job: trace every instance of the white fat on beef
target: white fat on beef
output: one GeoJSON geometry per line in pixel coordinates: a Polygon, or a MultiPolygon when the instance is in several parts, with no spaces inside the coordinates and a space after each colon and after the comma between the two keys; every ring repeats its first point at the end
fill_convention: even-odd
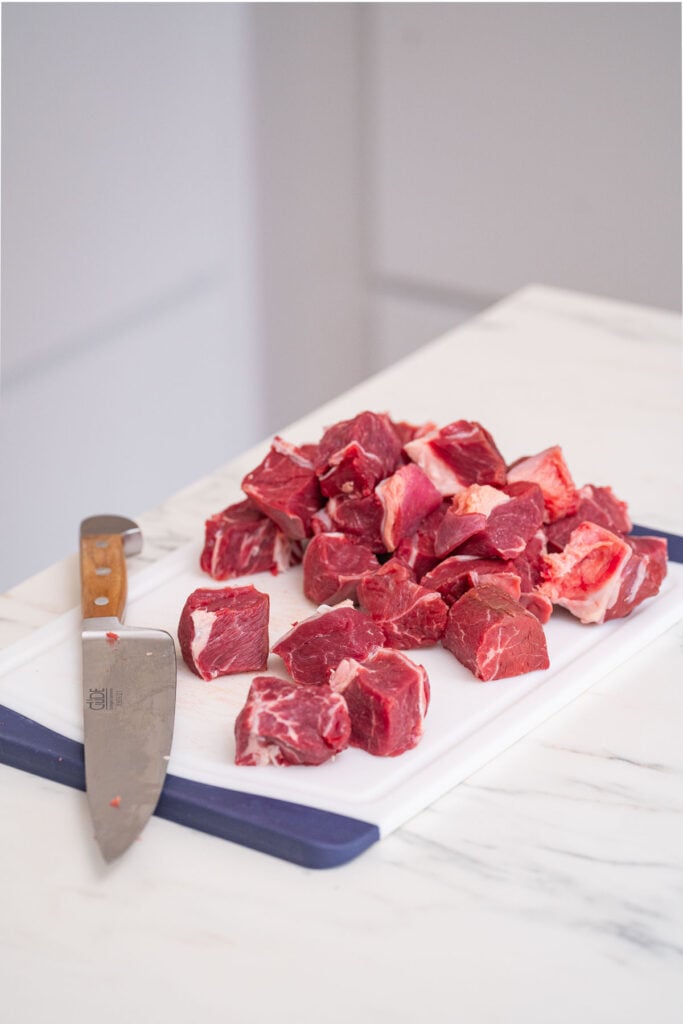
{"type": "Polygon", "coordinates": [[[539,589],[541,593],[568,610],[584,624],[603,622],[607,613],[618,599],[625,567],[632,555],[632,549],[623,539],[606,529],[589,522],[584,522],[572,532],[569,541],[562,552],[543,556],[545,580],[539,589]]]}
{"type": "Polygon", "coordinates": [[[488,516],[493,509],[509,501],[510,497],[502,491],[489,485],[481,485],[473,484],[454,496],[451,507],[459,514],[480,514],[488,516]]]}
{"type": "Polygon", "coordinates": [[[463,490],[465,486],[454,472],[447,464],[432,448],[431,441],[439,436],[440,432],[438,430],[409,442],[404,446],[404,450],[408,457],[420,467],[443,496],[451,496],[463,490]]]}
{"type": "Polygon", "coordinates": [[[299,447],[285,440],[277,435],[273,440],[271,448],[278,453],[285,456],[300,467],[313,470],[313,462],[302,453],[299,447]]]}
{"type": "Polygon", "coordinates": [[[191,617],[194,632],[191,643],[191,657],[195,664],[197,664],[200,656],[207,645],[212,631],[213,625],[217,617],[215,612],[202,609],[198,609],[192,612],[191,617]]]}

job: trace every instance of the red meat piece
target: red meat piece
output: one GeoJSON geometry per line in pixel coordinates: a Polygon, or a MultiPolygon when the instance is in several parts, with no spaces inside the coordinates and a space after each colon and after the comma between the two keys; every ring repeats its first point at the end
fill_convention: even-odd
{"type": "Polygon", "coordinates": [[[413,533],[423,519],[441,505],[441,495],[423,471],[413,464],[409,464],[396,471],[393,475],[385,479],[376,487],[375,494],[383,506],[382,533],[383,542],[387,551],[394,551],[401,539],[413,533]]]}
{"type": "Polygon", "coordinates": [[[298,684],[326,684],[332,672],[345,657],[363,660],[384,644],[384,637],[381,627],[375,623],[364,613],[353,608],[349,602],[332,609],[322,609],[298,623],[280,639],[272,651],[282,658],[291,676],[298,684]]]}
{"type": "Polygon", "coordinates": [[[423,469],[443,496],[453,495],[474,483],[501,486],[506,483],[506,470],[505,463],[491,435],[478,422],[459,420],[432,433],[409,442],[404,447],[406,454],[423,469]]]}
{"type": "Polygon", "coordinates": [[[529,540],[524,551],[513,560],[514,570],[520,574],[523,593],[528,593],[537,589],[542,581],[541,573],[542,561],[542,556],[547,553],[546,544],[546,534],[542,528],[529,540]]]}
{"type": "Polygon", "coordinates": [[[471,587],[474,574],[487,575],[502,573],[508,576],[516,572],[513,562],[496,559],[479,559],[468,556],[454,555],[440,563],[432,570],[424,575],[421,582],[424,587],[438,591],[447,604],[451,605],[456,601],[471,587]]]}
{"type": "Polygon", "coordinates": [[[275,522],[287,537],[298,540],[312,535],[311,518],[323,503],[316,475],[311,462],[303,453],[301,449],[276,437],[268,454],[259,466],[247,475],[242,482],[242,489],[260,510],[275,522]]]}
{"type": "Polygon", "coordinates": [[[359,497],[370,495],[380,480],[394,472],[400,462],[401,444],[388,416],[366,411],[347,421],[339,422],[326,430],[319,444],[316,468],[323,494],[329,497],[341,494],[359,497]]]}
{"type": "Polygon", "coordinates": [[[553,605],[549,598],[538,592],[527,592],[521,594],[519,598],[520,605],[535,616],[541,624],[545,624],[550,620],[553,609],[553,605]]]}
{"type": "Polygon", "coordinates": [[[320,765],[348,747],[351,730],[349,713],[343,697],[328,688],[295,685],[273,676],[257,676],[252,682],[246,702],[235,721],[236,764],[250,766],[259,765],[320,765]]]}
{"type": "Polygon", "coordinates": [[[451,606],[442,644],[481,681],[510,677],[549,667],[549,662],[545,638],[542,627],[538,619],[497,586],[483,584],[469,590],[451,606]]]}
{"type": "Polygon", "coordinates": [[[319,533],[309,543],[303,559],[303,587],[306,597],[317,604],[326,603],[335,604],[345,599],[355,600],[357,585],[363,577],[378,570],[378,560],[370,549],[342,533],[319,533]]]}
{"type": "Polygon", "coordinates": [[[326,514],[334,529],[352,536],[376,553],[386,552],[381,532],[384,510],[379,499],[374,493],[362,498],[337,496],[329,500],[326,507],[326,514]]]}
{"type": "Polygon", "coordinates": [[[626,503],[616,497],[610,487],[599,487],[587,484],[578,491],[578,505],[573,515],[566,516],[548,525],[547,529],[548,549],[552,552],[563,550],[572,532],[581,522],[588,521],[604,527],[617,534],[625,534],[630,532],[632,524],[626,503]]]}
{"type": "Polygon", "coordinates": [[[554,603],[566,608],[583,623],[599,623],[628,615],[641,602],[657,593],[666,572],[666,541],[660,538],[623,538],[605,528],[589,522],[583,522],[573,531],[562,552],[543,557],[543,582],[540,591],[554,603]]]}
{"type": "Polygon", "coordinates": [[[197,589],[188,597],[181,614],[178,629],[178,638],[183,659],[191,670],[205,680],[228,674],[263,670],[267,665],[269,640],[268,635],[269,597],[252,586],[215,589],[197,589]]]}
{"type": "Polygon", "coordinates": [[[342,661],[331,678],[331,689],[343,695],[348,707],[351,721],[351,744],[377,756],[397,756],[416,746],[423,734],[425,717],[429,704],[430,692],[428,676],[424,669],[396,650],[380,650],[362,662],[352,659],[342,661]]]}
{"type": "Polygon", "coordinates": [[[437,643],[445,629],[448,607],[437,592],[416,584],[409,568],[392,559],[373,574],[362,579],[358,586],[358,601],[362,609],[381,625],[387,646],[400,649],[419,648],[437,643]]]}
{"type": "Polygon", "coordinates": [[[409,536],[401,539],[394,552],[394,558],[411,568],[417,581],[421,580],[424,575],[438,564],[440,560],[434,549],[436,533],[450,503],[444,499],[439,507],[422,521],[415,532],[409,536]]]}
{"type": "MultiPolygon", "coordinates": [[[[544,511],[543,497],[540,488],[534,483],[521,482],[506,486],[502,491],[487,487],[485,490],[501,497],[490,505],[483,526],[458,546],[458,553],[474,555],[478,557],[512,559],[524,552],[529,541],[539,529],[543,521],[544,511]]],[[[447,530],[448,517],[454,513],[447,513],[436,539],[436,553],[445,553],[440,543],[442,531],[447,530]]],[[[461,495],[455,495],[452,506],[455,510],[461,495]]]]}
{"type": "Polygon", "coordinates": [[[406,421],[395,422],[391,420],[392,426],[396,433],[402,446],[413,440],[434,432],[438,430],[437,425],[431,422],[418,425],[412,424],[406,421]]]}
{"type": "Polygon", "coordinates": [[[535,455],[518,460],[508,468],[508,483],[523,481],[537,483],[542,492],[545,506],[544,521],[551,523],[575,512],[579,501],[578,494],[563,455],[562,450],[559,446],[553,446],[535,455]]]}
{"type": "Polygon", "coordinates": [[[513,599],[519,601],[522,593],[521,588],[521,579],[517,572],[511,571],[482,572],[475,570],[470,570],[467,574],[467,579],[468,589],[483,584],[491,584],[496,586],[503,590],[513,599]]]}
{"type": "Polygon", "coordinates": [[[266,571],[276,574],[300,562],[302,557],[302,543],[285,536],[278,526],[260,511],[252,501],[248,498],[210,517],[205,524],[205,543],[200,559],[200,568],[215,579],[220,580],[266,571]]]}

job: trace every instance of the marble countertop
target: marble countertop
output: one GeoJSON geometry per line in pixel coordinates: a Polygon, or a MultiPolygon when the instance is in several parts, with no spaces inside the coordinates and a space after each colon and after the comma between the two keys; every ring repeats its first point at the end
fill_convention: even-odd
{"type": "MultiPolygon", "coordinates": [[[[517,744],[356,860],[332,871],[314,872],[154,817],[127,856],[106,867],[94,847],[83,793],[0,765],[0,1001],[6,1021],[38,1023],[90,1018],[98,1023],[179,1022],[344,1021],[591,1022],[680,1021],[683,998],[683,628],[680,623],[517,744]]],[[[682,533],[680,319],[672,314],[533,285],[283,431],[294,442],[315,438],[323,425],[366,408],[386,409],[399,419],[448,421],[460,417],[483,421],[509,458],[561,442],[577,482],[609,483],[629,503],[635,522],[682,533]]],[[[239,481],[265,450],[266,442],[139,518],[147,544],[131,573],[202,532],[204,517],[239,497],[239,481]]],[[[79,602],[76,557],[47,569],[0,598],[0,647],[21,639],[79,602]]]]}

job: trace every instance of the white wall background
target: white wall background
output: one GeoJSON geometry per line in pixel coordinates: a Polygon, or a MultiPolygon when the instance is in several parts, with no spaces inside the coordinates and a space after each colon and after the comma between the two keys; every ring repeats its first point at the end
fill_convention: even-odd
{"type": "Polygon", "coordinates": [[[141,512],[299,415],[521,285],[535,280],[671,309],[680,305],[680,7],[675,4],[4,4],[2,11],[2,363],[0,418],[0,591],[74,549],[78,519],[97,511],[141,512]]]}

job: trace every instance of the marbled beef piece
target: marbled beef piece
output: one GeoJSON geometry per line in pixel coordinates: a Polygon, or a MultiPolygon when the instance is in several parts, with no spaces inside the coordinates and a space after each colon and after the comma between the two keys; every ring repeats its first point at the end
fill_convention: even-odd
{"type": "MultiPolygon", "coordinates": [[[[461,597],[473,584],[473,580],[483,576],[489,577],[494,574],[501,573],[508,577],[519,576],[512,562],[498,559],[481,559],[470,556],[454,555],[440,563],[422,577],[421,584],[425,587],[439,592],[447,605],[451,605],[461,597]]],[[[514,583],[509,579],[502,584],[510,590],[514,583]]]]}
{"type": "Polygon", "coordinates": [[[583,623],[599,623],[626,616],[641,602],[657,593],[666,572],[666,541],[660,538],[624,538],[592,522],[583,522],[573,531],[562,552],[545,556],[542,562],[543,583],[539,590],[554,603],[566,608],[583,623]]]}
{"type": "Polygon", "coordinates": [[[200,559],[200,568],[217,580],[222,580],[267,571],[276,574],[300,562],[302,558],[302,543],[285,536],[275,522],[261,512],[251,500],[247,498],[210,517],[205,524],[205,543],[200,559]]]}
{"type": "MultiPolygon", "coordinates": [[[[382,537],[382,523],[384,515],[384,509],[376,493],[361,498],[338,496],[330,499],[325,508],[326,517],[332,525],[333,530],[347,534],[371,549],[376,554],[387,553],[382,537]]],[[[322,522],[323,512],[319,514],[322,522]]]]}
{"type": "Polygon", "coordinates": [[[349,600],[332,609],[323,606],[313,615],[295,624],[273,647],[273,652],[281,657],[295,682],[303,684],[319,685],[328,683],[331,673],[344,658],[363,660],[384,645],[383,630],[364,613],[355,609],[349,600]]]}
{"type": "Polygon", "coordinates": [[[574,513],[549,524],[547,528],[548,551],[555,552],[563,549],[573,531],[581,522],[588,521],[604,527],[617,534],[627,534],[633,528],[626,503],[617,498],[610,487],[600,487],[593,485],[587,485],[578,490],[578,505],[574,513]]]}
{"type": "MultiPolygon", "coordinates": [[[[501,490],[489,487],[477,488],[477,494],[472,502],[465,505],[466,510],[480,508],[485,516],[484,524],[458,543],[457,552],[487,558],[513,559],[524,552],[530,539],[534,536],[541,526],[544,514],[544,503],[540,488],[535,483],[519,482],[507,486],[501,490]],[[484,499],[483,491],[487,492],[484,499]]],[[[454,525],[457,536],[457,526],[460,519],[476,519],[476,515],[466,514],[461,516],[458,510],[463,497],[469,495],[473,488],[454,496],[451,509],[444,518],[436,538],[435,549],[438,554],[445,554],[454,549],[450,545],[454,525]]]]}
{"type": "Polygon", "coordinates": [[[416,425],[405,421],[391,421],[392,426],[398,436],[401,446],[403,446],[411,441],[432,433],[438,430],[437,425],[431,422],[416,425]]]}
{"type": "Polygon", "coordinates": [[[516,676],[535,670],[548,668],[549,662],[545,637],[539,620],[496,585],[482,584],[467,591],[451,606],[442,644],[480,680],[485,681],[516,676]]]}
{"type": "Polygon", "coordinates": [[[519,459],[508,468],[508,483],[523,481],[537,483],[542,492],[545,506],[544,522],[551,523],[575,512],[579,501],[578,493],[564,458],[561,447],[553,446],[533,456],[519,459]]]}
{"type": "Polygon", "coordinates": [[[331,688],[343,696],[347,704],[351,721],[351,744],[377,756],[397,756],[418,745],[424,731],[424,719],[429,705],[430,691],[428,676],[425,670],[397,650],[380,650],[360,663],[354,659],[346,659],[339,664],[330,681],[331,688]]]}
{"type": "Polygon", "coordinates": [[[301,540],[312,535],[311,518],[322,506],[323,502],[313,465],[302,449],[276,436],[268,454],[260,465],[247,475],[242,482],[242,489],[260,510],[275,522],[287,537],[296,540],[301,540]]]}
{"type": "Polygon", "coordinates": [[[357,595],[360,608],[382,627],[387,647],[406,649],[430,646],[438,642],[445,629],[448,607],[436,591],[430,590],[415,583],[410,568],[392,558],[373,574],[365,576],[358,585],[357,595]]]}
{"type": "MultiPolygon", "coordinates": [[[[473,484],[454,495],[444,515],[441,520],[434,539],[434,549],[437,556],[443,558],[465,543],[471,537],[484,532],[490,515],[500,505],[509,502],[510,498],[500,489],[485,485],[473,484]]],[[[496,552],[492,557],[499,557],[496,552]]]]}
{"type": "Polygon", "coordinates": [[[539,529],[528,542],[524,551],[513,560],[514,570],[520,574],[523,593],[528,593],[536,590],[542,582],[542,557],[547,554],[546,535],[545,529],[539,529]]]}
{"type": "Polygon", "coordinates": [[[478,422],[459,420],[425,436],[416,439],[404,445],[404,450],[411,460],[420,466],[443,496],[451,496],[473,484],[488,484],[499,487],[507,483],[505,463],[491,435],[478,422]]]}
{"type": "Polygon", "coordinates": [[[267,664],[269,645],[268,629],[269,611],[269,597],[252,586],[212,589],[197,589],[189,596],[182,611],[178,628],[178,638],[183,659],[191,670],[206,681],[223,675],[264,670],[267,664]]]}
{"type": "Polygon", "coordinates": [[[305,596],[317,605],[324,603],[333,605],[346,599],[355,600],[357,585],[366,576],[375,572],[379,566],[378,560],[371,550],[345,534],[333,532],[318,534],[309,542],[303,560],[303,587],[305,596]]]}
{"type": "Polygon", "coordinates": [[[342,421],[326,429],[318,446],[316,469],[322,492],[327,497],[342,495],[357,497],[364,497],[371,494],[379,481],[394,472],[400,462],[401,444],[388,416],[366,411],[347,421],[342,421]]]}
{"type": "Polygon", "coordinates": [[[257,676],[252,682],[246,702],[235,721],[236,764],[248,766],[275,765],[320,765],[348,747],[351,731],[350,717],[345,700],[328,687],[306,686],[295,685],[273,676],[257,676]]]}
{"type": "Polygon", "coordinates": [[[440,506],[422,521],[414,533],[401,539],[394,552],[393,557],[407,566],[413,571],[416,581],[420,581],[424,575],[436,566],[440,560],[434,549],[436,534],[441,521],[450,505],[449,500],[443,500],[440,506]]]}
{"type": "Polygon", "coordinates": [[[387,551],[394,551],[402,538],[410,536],[418,527],[422,520],[441,505],[441,495],[424,472],[412,463],[401,468],[377,485],[375,493],[383,508],[383,515],[381,527],[382,540],[387,551]]]}

